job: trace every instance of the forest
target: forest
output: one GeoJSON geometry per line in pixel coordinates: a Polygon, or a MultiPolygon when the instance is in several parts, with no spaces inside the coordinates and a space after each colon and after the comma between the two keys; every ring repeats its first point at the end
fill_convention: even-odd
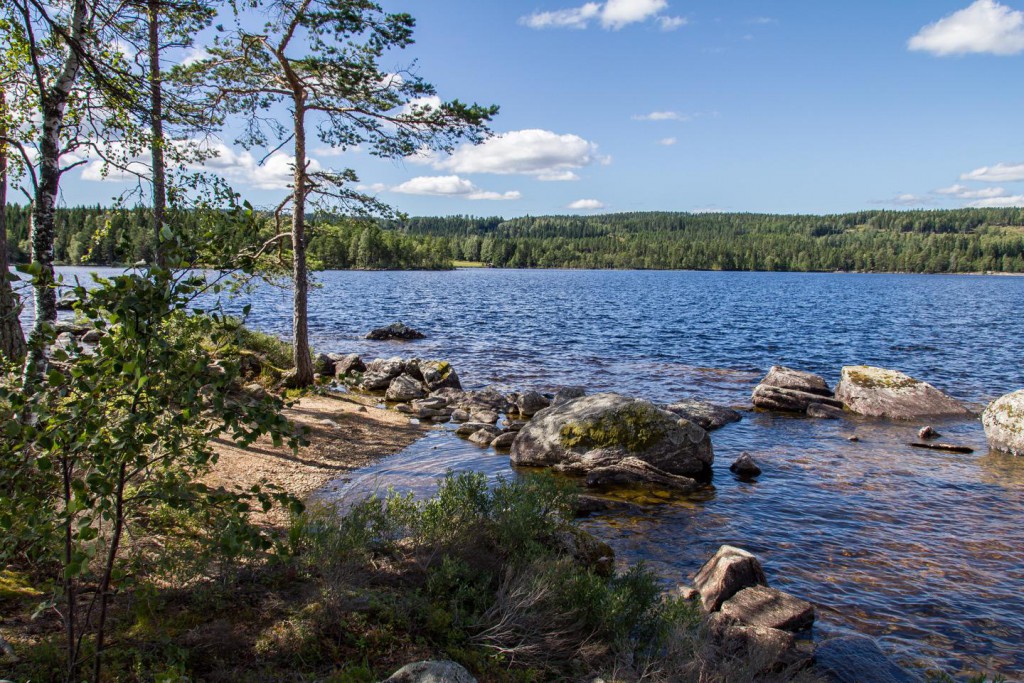
{"type": "MultiPolygon", "coordinates": [[[[587,216],[551,216],[514,218],[457,216],[359,220],[322,213],[310,215],[309,260],[318,269],[444,269],[461,260],[499,268],[683,269],[769,271],[857,271],[925,273],[1024,272],[1024,208],[914,211],[870,211],[822,216],[737,213],[702,213],[645,212],[587,216]]],[[[107,265],[150,261],[155,250],[149,209],[113,210],[96,206],[59,209],[54,254],[59,263],[107,265]]],[[[8,205],[8,254],[13,263],[26,261],[29,217],[27,209],[8,205]]],[[[236,234],[237,248],[260,243],[274,233],[269,215],[249,234],[236,234]]],[[[179,231],[199,230],[196,214],[184,212],[176,219],[179,231]]]]}

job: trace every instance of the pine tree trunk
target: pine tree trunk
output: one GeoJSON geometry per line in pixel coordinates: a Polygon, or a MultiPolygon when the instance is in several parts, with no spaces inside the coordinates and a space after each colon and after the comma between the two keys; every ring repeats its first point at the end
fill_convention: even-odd
{"type": "Polygon", "coordinates": [[[303,98],[301,94],[295,98],[294,129],[295,136],[294,143],[295,158],[294,175],[292,228],[294,297],[293,302],[293,358],[295,367],[289,383],[295,387],[304,387],[313,384],[313,368],[308,339],[308,284],[306,259],[305,214],[306,190],[305,113],[303,98]]]}
{"type": "Polygon", "coordinates": [[[164,153],[163,111],[159,34],[160,0],[149,0],[148,5],[148,52],[150,76],[150,97],[152,176],[153,208],[153,225],[156,264],[160,267],[165,266],[162,232],[165,223],[166,203],[166,171],[164,153]]]}
{"type": "MultiPolygon", "coordinates": [[[[7,199],[7,144],[0,140],[0,357],[13,362],[20,362],[25,356],[25,341],[19,319],[20,302],[12,289],[7,250],[8,244],[6,213],[7,199]]],[[[4,93],[0,88],[0,138],[6,135],[6,130],[2,125],[6,115],[4,93]]]]}

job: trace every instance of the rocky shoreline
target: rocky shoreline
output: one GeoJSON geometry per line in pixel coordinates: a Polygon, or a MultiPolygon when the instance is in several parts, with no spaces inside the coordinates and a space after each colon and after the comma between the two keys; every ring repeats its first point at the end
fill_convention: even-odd
{"type": "MultiPolygon", "coordinates": [[[[708,485],[714,456],[710,432],[743,417],[737,410],[693,399],[661,405],[612,393],[587,394],[582,387],[564,387],[546,394],[537,391],[505,392],[492,386],[465,392],[455,370],[445,361],[393,358],[363,362],[335,356],[335,380],[353,390],[383,396],[391,408],[421,423],[460,422],[456,434],[480,446],[508,453],[513,466],[546,468],[578,479],[585,488],[603,493],[631,487],[659,492],[688,493],[708,485]]],[[[778,671],[812,665],[829,681],[921,681],[889,660],[870,637],[844,636],[814,643],[811,634],[815,606],[802,599],[769,587],[758,558],[740,549],[724,545],[695,576],[693,586],[679,587],[680,594],[701,601],[709,631],[724,649],[742,657],[744,652],[774,652],[767,670],[778,671]]],[[[776,365],[752,392],[751,410],[787,413],[819,419],[867,418],[900,421],[970,417],[976,415],[970,408],[929,384],[894,370],[864,366],[843,367],[840,382],[833,391],[822,377],[776,365]]],[[[1024,455],[1024,389],[993,402],[981,415],[992,449],[1024,455]]],[[[940,435],[928,425],[922,426],[916,446],[962,452],[956,445],[933,443],[940,435]]],[[[731,468],[739,477],[756,477],[761,471],[750,454],[744,453],[731,468]]],[[[584,496],[581,514],[607,509],[602,500],[584,496]]]]}

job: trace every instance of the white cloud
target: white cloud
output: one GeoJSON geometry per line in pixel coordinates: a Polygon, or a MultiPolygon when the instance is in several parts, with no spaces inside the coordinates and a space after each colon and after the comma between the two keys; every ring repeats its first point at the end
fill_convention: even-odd
{"type": "Polygon", "coordinates": [[[597,3],[588,3],[580,7],[546,12],[539,12],[520,18],[519,22],[523,25],[535,29],[558,28],[585,29],[591,20],[597,18],[601,12],[601,5],[597,3]]]}
{"type": "Polygon", "coordinates": [[[1011,182],[1024,181],[1024,163],[1018,164],[1012,164],[998,163],[993,166],[980,167],[969,172],[965,173],[960,176],[960,180],[971,181],[998,182],[1011,182]]]}
{"type": "Polygon", "coordinates": [[[409,116],[415,113],[420,113],[424,114],[437,111],[442,106],[442,100],[438,95],[424,97],[414,98],[401,108],[401,114],[405,116],[409,116]]]}
{"type": "Polygon", "coordinates": [[[181,64],[184,66],[188,66],[208,59],[212,56],[204,47],[190,47],[185,51],[181,64]]]}
{"type": "Polygon", "coordinates": [[[658,141],[658,144],[664,146],[671,146],[676,145],[678,141],[676,137],[666,137],[658,141]]]}
{"type": "Polygon", "coordinates": [[[689,20],[685,17],[673,16],[662,16],[658,18],[658,20],[662,31],[673,31],[688,24],[689,20]]]}
{"type": "Polygon", "coordinates": [[[321,146],[313,149],[313,154],[323,157],[334,157],[341,156],[348,153],[358,153],[362,151],[361,147],[357,146],[350,148],[346,148],[326,146],[321,146]]]}
{"type": "Polygon", "coordinates": [[[519,23],[533,29],[563,28],[574,29],[584,29],[597,20],[606,30],[618,30],[635,23],[639,23],[654,19],[660,23],[662,29],[668,31],[676,29],[688,23],[685,18],[660,15],[668,6],[667,0],[608,0],[604,3],[589,2],[578,7],[549,11],[537,12],[520,18],[519,23]]]}
{"type": "Polygon", "coordinates": [[[382,183],[373,183],[368,185],[364,184],[360,184],[356,186],[356,190],[360,192],[378,194],[389,189],[388,186],[382,183]]]}
{"type": "Polygon", "coordinates": [[[990,199],[1008,196],[1008,192],[1003,187],[987,188],[973,190],[967,186],[959,184],[955,184],[952,186],[936,190],[934,193],[964,199],[990,199]]]}
{"type": "Polygon", "coordinates": [[[516,200],[521,198],[521,193],[517,191],[502,193],[481,190],[471,182],[456,175],[449,176],[422,176],[413,178],[397,186],[390,188],[393,192],[412,195],[429,196],[462,197],[472,200],[516,200]]]}
{"type": "Polygon", "coordinates": [[[874,200],[869,203],[880,205],[891,205],[907,207],[915,207],[934,204],[935,200],[929,197],[916,195],[909,193],[902,193],[892,198],[881,200],[874,200]]]}
{"type": "Polygon", "coordinates": [[[618,30],[630,24],[644,21],[657,15],[668,6],[667,0],[607,0],[601,14],[601,22],[604,27],[614,30],[618,30]]]}
{"type": "MultiPolygon", "coordinates": [[[[249,151],[237,151],[221,142],[212,144],[212,149],[217,155],[205,161],[202,166],[223,176],[229,181],[245,184],[262,190],[279,190],[286,189],[291,185],[294,174],[294,157],[281,152],[275,152],[261,165],[249,151]]],[[[308,169],[311,174],[325,169],[314,157],[307,157],[308,169]]]]}
{"type": "Polygon", "coordinates": [[[747,21],[748,24],[759,25],[766,25],[777,24],[778,20],[771,17],[761,16],[752,18],[747,21]]]}
{"type": "Polygon", "coordinates": [[[539,129],[528,129],[504,133],[490,138],[478,145],[465,144],[460,146],[446,159],[427,154],[420,154],[407,160],[413,163],[427,163],[440,170],[446,170],[456,173],[479,173],[531,175],[540,180],[573,180],[579,178],[571,171],[596,163],[607,163],[610,159],[598,155],[596,144],[574,134],[561,134],[539,129]]]}
{"type": "Polygon", "coordinates": [[[1020,207],[1024,206],[1024,195],[1015,195],[1013,196],[997,197],[978,200],[969,204],[970,207],[977,208],[993,208],[1016,207],[1020,207]]]}
{"type": "Polygon", "coordinates": [[[594,199],[579,199],[568,204],[566,207],[571,210],[588,211],[594,211],[606,208],[606,205],[601,201],[594,199]]]}
{"type": "Polygon", "coordinates": [[[647,114],[637,115],[632,116],[632,120],[643,121],[685,121],[690,119],[691,117],[687,115],[683,115],[674,111],[655,111],[647,114]]]}
{"type": "Polygon", "coordinates": [[[923,51],[939,56],[974,53],[984,53],[998,55],[1014,55],[1024,52],[1024,12],[1014,10],[993,0],[977,0],[969,6],[922,28],[908,43],[908,48],[913,51],[923,51]]]}

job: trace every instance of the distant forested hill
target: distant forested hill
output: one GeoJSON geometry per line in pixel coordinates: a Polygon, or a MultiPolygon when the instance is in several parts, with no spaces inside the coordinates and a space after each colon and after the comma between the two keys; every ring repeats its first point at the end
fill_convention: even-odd
{"type": "MultiPolygon", "coordinates": [[[[455,260],[473,261],[496,267],[556,268],[718,269],[725,270],[809,271],[848,270],[902,272],[1024,272],[1024,208],[923,211],[872,211],[828,216],[721,213],[698,214],[653,212],[582,216],[524,217],[510,220],[459,216],[359,224],[323,215],[316,217],[309,255],[319,267],[372,269],[447,268],[455,260]]],[[[146,210],[117,211],[86,207],[61,210],[55,256],[64,263],[129,263],[148,259],[153,252],[146,210]]],[[[13,261],[25,260],[29,216],[23,207],[10,206],[8,210],[10,238],[8,249],[13,261]]],[[[194,230],[194,217],[183,216],[176,222],[182,231],[194,230]]],[[[268,228],[246,239],[263,239],[274,233],[268,228]]]]}

